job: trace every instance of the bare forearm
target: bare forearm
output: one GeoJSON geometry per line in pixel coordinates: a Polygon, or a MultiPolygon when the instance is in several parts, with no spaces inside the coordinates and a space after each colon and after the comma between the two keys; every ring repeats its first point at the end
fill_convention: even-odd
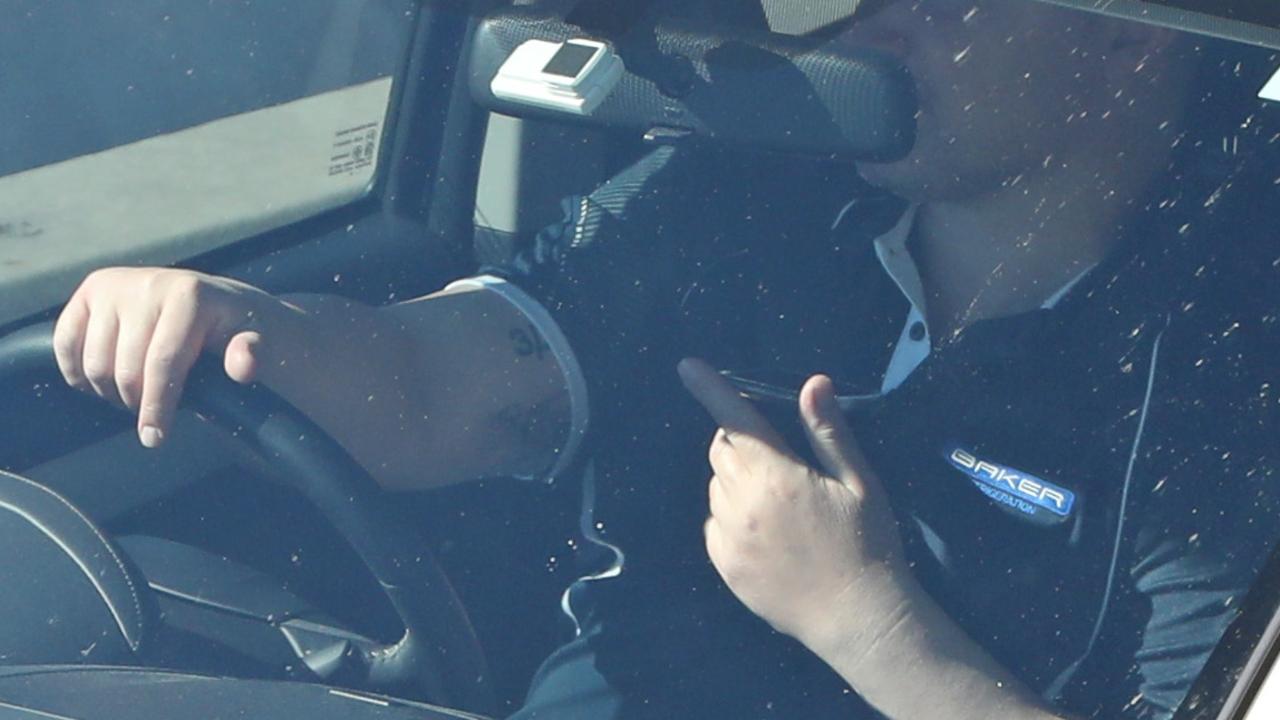
{"type": "Polygon", "coordinates": [[[68,301],[55,327],[54,346],[60,371],[68,384],[138,412],[138,439],[146,447],[159,447],[170,430],[188,373],[201,354],[220,355],[227,375],[238,382],[263,381],[324,427],[385,486],[397,489],[430,487],[494,474],[534,474],[545,470],[566,436],[569,419],[566,374],[526,318],[527,311],[474,283],[408,303],[376,309],[333,296],[276,297],[244,283],[182,268],[104,268],[88,275],[68,301]]]}
{"type": "MultiPolygon", "coordinates": [[[[467,289],[442,292],[385,309],[413,340],[415,363],[431,376],[418,393],[424,418],[422,432],[410,438],[403,457],[416,466],[426,465],[438,468],[440,480],[455,482],[496,475],[534,475],[546,471],[568,435],[570,411],[564,372],[537,331],[508,301],[490,292],[467,289]]],[[[409,469],[401,475],[406,488],[418,487],[423,480],[409,469]]]]}
{"type": "Polygon", "coordinates": [[[409,436],[426,430],[419,395],[412,346],[404,332],[376,309],[333,296],[289,296],[281,312],[271,313],[260,321],[263,336],[260,365],[256,377],[300,409],[341,443],[381,484],[395,486],[405,470],[400,456],[409,436]]]}
{"type": "Polygon", "coordinates": [[[473,292],[450,296],[436,296],[401,305],[375,309],[335,297],[306,296],[288,298],[290,306],[270,335],[279,339],[267,353],[259,377],[331,432],[384,486],[395,489],[418,489],[460,482],[484,476],[536,473],[544,468],[565,432],[566,401],[553,360],[535,353],[521,354],[536,338],[512,333],[527,333],[518,314],[473,292]]]}
{"type": "MultiPolygon", "coordinates": [[[[883,628],[871,637],[860,636],[855,632],[833,630],[828,640],[809,640],[809,646],[875,707],[892,720],[939,717],[941,709],[954,720],[989,720],[993,718],[1012,718],[1030,720],[1049,720],[1067,717],[1052,710],[972,640],[914,581],[908,580],[885,594],[885,608],[876,611],[888,619],[883,628]]],[[[852,625],[864,622],[846,609],[852,625]]]]}

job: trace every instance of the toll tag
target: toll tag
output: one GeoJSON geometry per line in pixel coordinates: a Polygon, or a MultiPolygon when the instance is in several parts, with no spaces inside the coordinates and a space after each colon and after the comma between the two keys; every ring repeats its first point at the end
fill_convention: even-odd
{"type": "Polygon", "coordinates": [[[1259,98],[1275,102],[1280,102],[1280,71],[1278,71],[1262,89],[1259,94],[1259,98]]]}

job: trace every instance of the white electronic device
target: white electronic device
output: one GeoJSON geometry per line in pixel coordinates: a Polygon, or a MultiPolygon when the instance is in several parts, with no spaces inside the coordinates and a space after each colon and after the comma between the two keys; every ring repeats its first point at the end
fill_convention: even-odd
{"type": "Polygon", "coordinates": [[[1280,71],[1277,72],[1258,94],[1261,99],[1277,102],[1280,102],[1280,71]]]}
{"type": "Polygon", "coordinates": [[[574,38],[563,42],[529,40],[517,47],[502,65],[490,85],[493,95],[504,100],[582,115],[590,114],[610,93],[621,77],[624,69],[622,61],[607,43],[581,38],[574,38]]]}

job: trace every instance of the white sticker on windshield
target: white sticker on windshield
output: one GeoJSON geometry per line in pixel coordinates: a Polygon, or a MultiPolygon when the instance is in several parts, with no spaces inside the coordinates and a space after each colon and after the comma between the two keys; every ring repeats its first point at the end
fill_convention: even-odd
{"type": "Polygon", "coordinates": [[[341,129],[334,134],[328,174],[332,176],[356,171],[373,165],[375,158],[379,123],[375,121],[341,129]]]}
{"type": "Polygon", "coordinates": [[[1260,92],[1259,97],[1265,100],[1280,102],[1280,71],[1277,72],[1260,92]]]}

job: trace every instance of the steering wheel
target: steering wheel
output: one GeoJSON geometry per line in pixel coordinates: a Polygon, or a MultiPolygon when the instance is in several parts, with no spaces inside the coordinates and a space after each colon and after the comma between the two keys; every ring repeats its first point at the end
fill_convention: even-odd
{"type": "MultiPolygon", "coordinates": [[[[484,658],[468,618],[451,585],[421,537],[387,508],[385,496],[371,476],[319,427],[269,389],[258,384],[241,385],[228,378],[218,364],[205,357],[193,368],[181,404],[205,417],[267,463],[314,506],[350,546],[371,573],[396,612],[405,631],[397,641],[360,648],[356,653],[358,680],[365,687],[392,689],[411,685],[424,688],[435,701],[483,711],[495,707],[484,658]]],[[[0,381],[18,375],[59,376],[52,345],[52,323],[41,323],[0,338],[0,381]]]]}

